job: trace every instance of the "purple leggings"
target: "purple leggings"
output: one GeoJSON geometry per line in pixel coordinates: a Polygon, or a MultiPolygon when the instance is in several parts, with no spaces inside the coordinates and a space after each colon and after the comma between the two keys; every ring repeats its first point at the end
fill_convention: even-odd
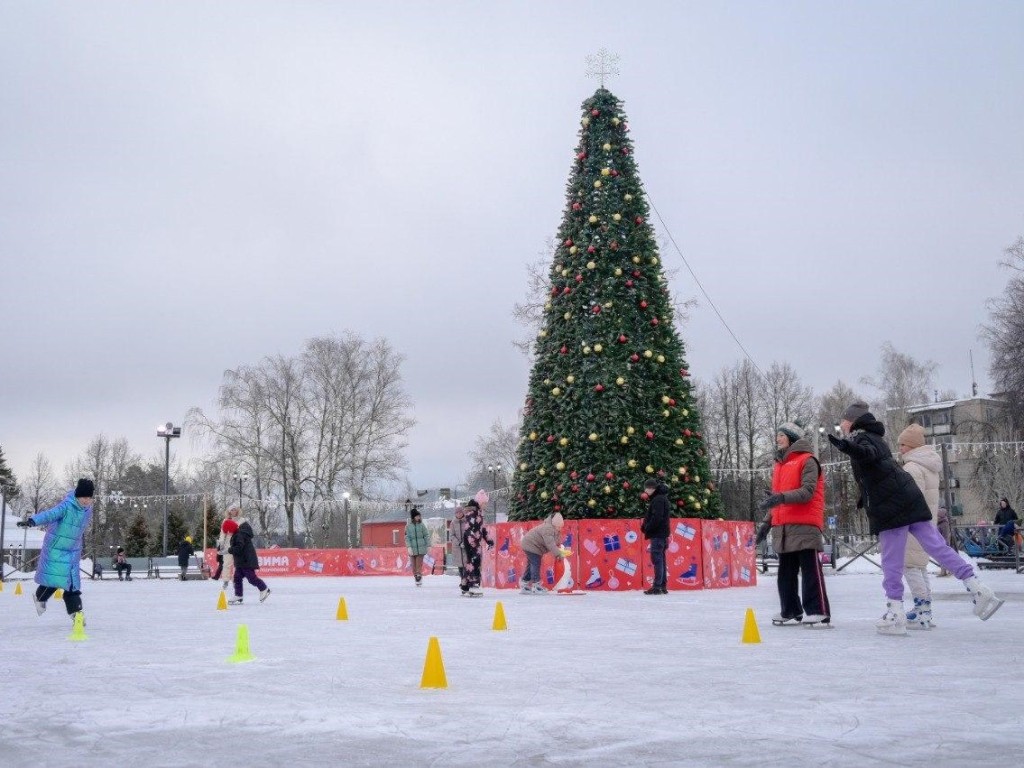
{"type": "Polygon", "coordinates": [[[234,590],[236,597],[242,597],[243,593],[243,579],[247,579],[250,583],[262,592],[267,589],[266,583],[256,575],[256,569],[248,568],[242,568],[236,567],[233,580],[234,586],[234,590]]]}
{"type": "Polygon", "coordinates": [[[883,589],[888,600],[903,600],[903,590],[904,559],[908,533],[913,534],[927,554],[941,566],[955,575],[957,579],[962,581],[975,575],[973,567],[961,557],[947,544],[935,525],[930,522],[917,522],[910,525],[883,531],[879,534],[883,574],[883,589]]]}

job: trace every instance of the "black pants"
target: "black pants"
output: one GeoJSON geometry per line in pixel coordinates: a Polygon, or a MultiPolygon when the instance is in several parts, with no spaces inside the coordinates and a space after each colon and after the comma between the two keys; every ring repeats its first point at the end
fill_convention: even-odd
{"type": "Polygon", "coordinates": [[[131,578],[131,573],[132,567],[130,563],[118,563],[114,565],[118,575],[120,581],[123,578],[122,573],[123,571],[125,576],[129,579],[131,578]]]}
{"type": "MultiPolygon", "coordinates": [[[[67,613],[71,615],[82,610],[83,606],[81,596],[81,592],[76,590],[64,590],[63,599],[66,607],[67,613]]],[[[55,593],[57,588],[40,586],[36,589],[36,599],[44,603],[55,593]]]]}
{"type": "Polygon", "coordinates": [[[796,552],[780,553],[779,558],[777,581],[781,607],[781,615],[786,618],[802,617],[807,614],[830,616],[830,608],[826,592],[823,573],[817,550],[805,549],[796,552]]]}

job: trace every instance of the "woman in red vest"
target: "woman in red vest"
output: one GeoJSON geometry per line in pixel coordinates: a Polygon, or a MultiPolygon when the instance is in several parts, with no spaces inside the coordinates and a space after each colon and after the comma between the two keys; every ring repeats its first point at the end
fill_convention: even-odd
{"type": "Polygon", "coordinates": [[[772,481],[772,493],[759,507],[771,524],[772,545],[779,558],[777,581],[782,611],[772,618],[775,625],[802,623],[809,624],[830,624],[830,611],[821,564],[818,555],[823,548],[822,532],[824,521],[824,479],[820,464],[801,426],[791,421],[778,427],[776,438],[777,452],[772,481]]]}

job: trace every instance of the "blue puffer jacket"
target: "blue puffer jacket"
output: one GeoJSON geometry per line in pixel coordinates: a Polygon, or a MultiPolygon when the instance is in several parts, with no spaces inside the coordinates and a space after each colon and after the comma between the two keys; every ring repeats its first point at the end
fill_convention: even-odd
{"type": "Polygon", "coordinates": [[[43,545],[35,575],[35,582],[43,586],[74,590],[80,590],[80,573],[79,566],[82,550],[83,537],[92,515],[92,507],[83,507],[71,491],[59,505],[31,516],[30,521],[35,525],[46,527],[43,545]]]}

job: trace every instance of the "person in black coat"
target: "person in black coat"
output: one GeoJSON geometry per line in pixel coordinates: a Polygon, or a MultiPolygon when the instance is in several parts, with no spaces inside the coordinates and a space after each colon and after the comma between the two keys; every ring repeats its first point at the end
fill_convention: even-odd
{"type": "Polygon", "coordinates": [[[229,518],[223,522],[222,530],[231,535],[231,543],[227,552],[234,557],[234,597],[227,602],[231,604],[241,604],[243,600],[243,579],[248,581],[260,591],[260,602],[264,602],[271,592],[266,583],[255,573],[259,568],[259,562],[257,552],[253,543],[254,533],[252,528],[248,521],[243,518],[237,520],[229,518]]]}
{"type": "Polygon", "coordinates": [[[651,595],[667,595],[666,551],[670,534],[670,506],[668,498],[668,486],[653,479],[645,481],[644,493],[649,499],[648,509],[641,524],[641,531],[650,542],[650,551],[654,574],[653,585],[643,593],[651,595]]]}
{"type": "Polygon", "coordinates": [[[993,523],[997,526],[1003,526],[1008,522],[1018,520],[1018,515],[1009,503],[1007,498],[1004,497],[999,500],[999,508],[995,516],[993,523]]]}
{"type": "Polygon", "coordinates": [[[181,573],[179,578],[184,582],[190,558],[194,555],[194,549],[191,536],[186,536],[179,545],[177,551],[177,558],[181,573]]]}
{"type": "Polygon", "coordinates": [[[989,618],[1003,602],[995,596],[991,589],[979,581],[972,566],[951,549],[931,522],[931,513],[922,493],[915,481],[894,459],[884,439],[885,427],[870,412],[866,403],[857,402],[847,408],[840,423],[843,439],[829,435],[829,441],[840,451],[849,457],[860,494],[857,506],[866,510],[871,533],[878,535],[883,569],[883,586],[887,600],[887,612],[877,624],[880,633],[906,635],[906,619],[902,601],[904,557],[908,533],[912,533],[929,556],[963,582],[975,601],[974,613],[984,620],[989,618]]]}

